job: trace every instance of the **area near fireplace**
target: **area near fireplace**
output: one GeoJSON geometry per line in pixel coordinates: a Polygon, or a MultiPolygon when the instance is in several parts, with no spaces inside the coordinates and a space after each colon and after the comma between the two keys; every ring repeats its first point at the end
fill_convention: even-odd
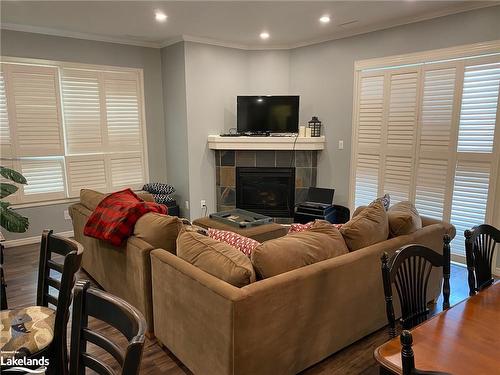
{"type": "MultiPolygon", "coordinates": [[[[285,150],[215,150],[216,168],[217,202],[217,211],[232,209],[237,206],[237,169],[241,167],[246,168],[239,171],[252,171],[257,178],[256,172],[260,170],[270,172],[274,170],[277,174],[282,174],[286,168],[292,171],[292,188],[288,191],[294,196],[288,202],[293,205],[302,202],[306,199],[308,188],[317,184],[317,150],[301,150],[297,151],[285,150]]],[[[264,213],[273,217],[286,217],[290,215],[282,211],[273,213],[274,203],[271,203],[267,213],[260,207],[253,209],[257,212],[264,213]]],[[[242,183],[248,183],[248,174],[242,183]]],[[[250,206],[241,207],[252,211],[250,206]]]]}

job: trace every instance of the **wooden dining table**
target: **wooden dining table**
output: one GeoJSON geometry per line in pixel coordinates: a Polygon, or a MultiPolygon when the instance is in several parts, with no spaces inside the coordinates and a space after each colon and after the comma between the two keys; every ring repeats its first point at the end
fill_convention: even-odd
{"type": "MultiPolygon", "coordinates": [[[[493,375],[500,374],[500,281],[491,286],[429,319],[411,330],[413,338],[413,347],[415,358],[415,367],[420,370],[447,372],[454,375],[493,375]]],[[[377,348],[374,353],[375,358],[382,368],[394,374],[401,374],[401,347],[400,338],[396,337],[377,348]]]]}

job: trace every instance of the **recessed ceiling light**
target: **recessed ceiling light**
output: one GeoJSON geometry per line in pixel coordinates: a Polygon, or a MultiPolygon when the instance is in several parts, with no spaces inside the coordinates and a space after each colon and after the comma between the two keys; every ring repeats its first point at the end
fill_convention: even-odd
{"type": "Polygon", "coordinates": [[[164,13],[160,11],[156,11],[155,13],[155,17],[156,21],[161,22],[165,22],[167,19],[167,15],[164,13]]]}
{"type": "Polygon", "coordinates": [[[260,34],[260,38],[264,40],[269,38],[270,36],[268,32],[263,32],[261,33],[260,34]]]}
{"type": "Polygon", "coordinates": [[[330,16],[326,15],[324,15],[318,20],[322,23],[325,24],[330,22],[330,16]]]}

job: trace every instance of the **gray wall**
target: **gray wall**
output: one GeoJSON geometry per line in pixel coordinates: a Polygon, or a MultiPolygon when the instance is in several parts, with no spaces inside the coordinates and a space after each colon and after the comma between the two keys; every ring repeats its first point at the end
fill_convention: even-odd
{"type": "MultiPolygon", "coordinates": [[[[202,216],[200,201],[206,200],[209,213],[216,211],[215,166],[214,151],[207,148],[207,135],[220,133],[236,127],[236,96],[258,94],[287,94],[289,87],[289,51],[248,51],[188,42],[185,45],[188,150],[189,158],[189,197],[191,206],[190,215],[191,219],[202,216]]],[[[167,120],[167,129],[171,126],[167,120]]]]}
{"type": "MultiPolygon", "coordinates": [[[[62,61],[141,68],[144,72],[145,110],[147,129],[147,136],[149,155],[148,161],[151,180],[166,181],[165,130],[163,111],[161,58],[159,49],[147,48],[93,41],[20,32],[1,30],[1,55],[62,61]]],[[[42,229],[49,227],[58,232],[72,230],[71,222],[64,219],[63,211],[68,207],[65,203],[60,205],[34,207],[17,210],[22,214],[30,218],[30,228],[28,232],[23,234],[5,233],[6,239],[15,239],[40,235],[42,229]]]]}
{"type": "Polygon", "coordinates": [[[349,176],[351,145],[354,66],[356,60],[387,56],[442,48],[478,42],[500,39],[500,7],[491,7],[484,9],[448,16],[371,33],[292,50],[290,58],[290,90],[301,95],[301,107],[300,116],[301,122],[308,121],[312,115],[318,115],[323,122],[327,141],[327,149],[321,153],[318,162],[318,186],[335,186],[335,203],[346,205],[348,202],[349,176]],[[344,140],[344,150],[338,150],[338,140],[344,140]]]}
{"type": "Polygon", "coordinates": [[[168,182],[176,187],[176,199],[181,209],[181,214],[186,217],[189,217],[189,210],[185,208],[185,201],[189,201],[189,178],[188,173],[189,169],[188,158],[187,110],[186,101],[185,53],[184,43],[179,43],[162,49],[161,57],[162,63],[163,93],[164,101],[165,121],[166,125],[165,132],[166,162],[168,173],[168,182]]]}

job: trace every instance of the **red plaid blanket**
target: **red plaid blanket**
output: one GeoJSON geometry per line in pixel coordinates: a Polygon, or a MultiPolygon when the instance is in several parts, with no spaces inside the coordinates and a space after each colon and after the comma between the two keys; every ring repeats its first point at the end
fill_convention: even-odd
{"type": "Polygon", "coordinates": [[[146,202],[141,199],[130,189],[128,189],[107,195],[98,205],[87,221],[84,230],[84,235],[104,240],[116,246],[120,246],[133,232],[135,224],[140,217],[149,212],[157,212],[162,214],[166,214],[168,210],[166,206],[151,202],[146,202]]]}

